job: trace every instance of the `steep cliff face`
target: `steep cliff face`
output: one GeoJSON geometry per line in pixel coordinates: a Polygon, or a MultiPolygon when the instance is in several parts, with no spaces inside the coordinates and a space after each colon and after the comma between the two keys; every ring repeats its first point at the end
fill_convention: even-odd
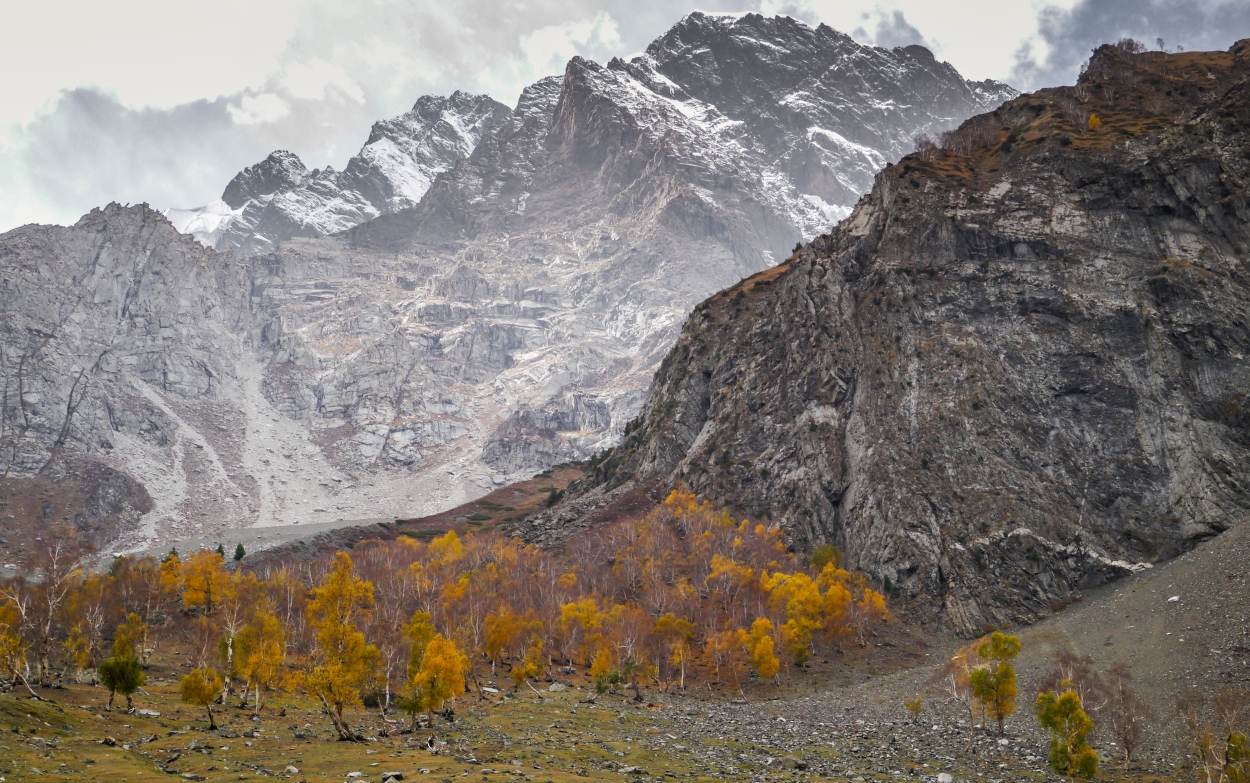
{"type": "Polygon", "coordinates": [[[969,122],[942,149],[915,154],[883,172],[849,218],[780,265],[698,305],[657,374],[645,411],[598,467],[596,479],[522,532],[536,541],[566,537],[627,489],[680,481],[745,513],[781,524],[796,547],[831,541],[844,548],[848,561],[904,597],[940,606],[952,627],[974,634],[987,625],[1034,620],[1085,588],[1173,554],[1250,516],[1250,40],[1225,53],[1131,54],[1107,46],[1097,51],[1079,85],[1026,95],[969,122]]]}
{"type": "Polygon", "coordinates": [[[373,218],[415,206],[438,174],[469,154],[480,140],[509,116],[509,108],[487,96],[456,92],[449,96],[422,96],[410,111],[392,119],[375,123],[365,144],[340,173],[331,167],[309,171],[297,155],[282,149],[236,175],[226,187],[220,200],[195,210],[166,210],[164,214],[183,232],[191,234],[208,246],[246,256],[267,252],[291,237],[324,235],[342,231],[373,218]]]}
{"type": "MultiPolygon", "coordinates": [[[[217,255],[175,231],[168,221],[146,207],[127,209],[112,205],[87,215],[71,228],[28,226],[0,236],[0,265],[3,269],[0,356],[4,389],[0,425],[0,465],[6,482],[77,476],[90,483],[93,476],[121,471],[130,477],[108,482],[126,489],[136,477],[153,490],[169,483],[171,492],[162,493],[163,512],[198,517],[202,512],[243,520],[247,504],[234,511],[237,488],[254,480],[233,469],[199,439],[188,440],[181,412],[200,407],[207,418],[247,347],[244,338],[251,325],[247,269],[229,256],[217,255]],[[204,481],[188,483],[182,475],[185,470],[203,476],[204,481]]],[[[141,486],[121,493],[135,498],[129,507],[152,510],[141,486]]],[[[123,514],[112,534],[132,527],[139,514],[123,514]]],[[[62,496],[49,499],[54,506],[77,491],[74,480],[66,480],[62,496]]]]}

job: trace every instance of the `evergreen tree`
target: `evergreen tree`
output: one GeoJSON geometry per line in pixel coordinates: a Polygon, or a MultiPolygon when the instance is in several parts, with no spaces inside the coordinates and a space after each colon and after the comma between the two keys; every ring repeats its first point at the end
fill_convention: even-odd
{"type": "Polygon", "coordinates": [[[224,547],[220,542],[216,550],[215,550],[218,555],[224,560],[225,554],[224,547]]]}
{"type": "Polygon", "coordinates": [[[128,710],[133,709],[132,694],[146,682],[137,657],[129,656],[108,658],[101,663],[98,670],[101,682],[109,691],[109,700],[107,709],[111,710],[113,700],[116,693],[120,693],[126,697],[128,710]]]}
{"type": "Polygon", "coordinates": [[[234,560],[237,561],[242,560],[245,556],[246,552],[244,547],[241,542],[237,544],[234,554],[234,560]]]}

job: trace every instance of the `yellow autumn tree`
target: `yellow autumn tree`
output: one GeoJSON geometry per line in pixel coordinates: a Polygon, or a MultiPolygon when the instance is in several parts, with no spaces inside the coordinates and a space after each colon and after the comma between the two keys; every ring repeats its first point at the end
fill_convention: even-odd
{"type": "Polygon", "coordinates": [[[167,594],[175,594],[181,590],[183,565],[181,558],[177,553],[172,551],[160,562],[159,573],[159,589],[167,594]]]}
{"type": "Polygon", "coordinates": [[[884,595],[864,585],[858,598],[851,607],[852,623],[860,646],[867,646],[866,636],[870,629],[877,624],[891,619],[887,608],[884,595]]]}
{"type": "Polygon", "coordinates": [[[432,727],[432,714],[442,709],[446,701],[456,698],[465,692],[464,659],[454,642],[440,634],[435,634],[426,647],[419,668],[409,683],[409,705],[426,712],[432,727]]]}
{"type": "Polygon", "coordinates": [[[430,613],[418,609],[404,627],[404,632],[411,644],[409,664],[407,671],[407,677],[410,681],[420,669],[422,660],[428,645],[436,633],[430,613]]]}
{"type": "Polygon", "coordinates": [[[224,569],[224,559],[213,550],[201,549],[191,555],[185,564],[180,565],[183,602],[187,609],[202,607],[206,614],[211,614],[222,599],[228,584],[229,578],[224,569]]]}
{"type": "Polygon", "coordinates": [[[972,671],[970,681],[973,695],[977,698],[986,714],[998,724],[999,734],[1003,734],[1005,720],[1016,710],[1017,681],[1016,674],[1010,662],[1021,652],[1021,644],[1017,636],[995,632],[981,644],[977,650],[983,665],[972,671]]]}
{"type": "Polygon", "coordinates": [[[962,706],[968,713],[967,723],[969,730],[969,746],[974,742],[975,735],[977,700],[974,694],[971,681],[973,673],[981,664],[979,649],[983,640],[978,640],[956,652],[948,661],[941,672],[938,679],[941,689],[946,693],[950,700],[962,706]]]}
{"type": "Polygon", "coordinates": [[[598,631],[603,618],[594,599],[588,597],[561,606],[560,626],[565,638],[565,658],[571,661],[576,657],[578,663],[584,662],[591,647],[599,636],[598,631]]]}
{"type": "Polygon", "coordinates": [[[525,656],[519,661],[514,662],[510,674],[517,690],[527,679],[539,676],[543,671],[543,663],[542,658],[544,647],[544,641],[540,633],[533,633],[530,639],[525,656]]]}
{"type": "Polygon", "coordinates": [[[370,677],[379,657],[377,648],[367,643],[360,627],[369,618],[374,602],[373,584],[355,575],[351,558],[344,551],[335,554],[332,568],[313,591],[306,610],[309,624],[315,635],[314,652],[306,664],[305,679],[309,692],[323,704],[340,739],[354,741],[359,739],[344,719],[345,708],[361,704],[360,690],[370,677]]]}
{"type": "Polygon", "coordinates": [[[523,624],[520,618],[506,604],[499,607],[498,611],[488,614],[485,618],[483,625],[484,635],[484,651],[491,664],[491,674],[495,674],[497,664],[512,647],[521,633],[523,624]]]}
{"type": "Polygon", "coordinates": [[[780,662],[775,654],[772,634],[774,629],[771,621],[766,618],[758,618],[754,622],[747,636],[746,645],[750,662],[762,681],[775,678],[780,668],[780,662]]]}
{"type": "MultiPolygon", "coordinates": [[[[1097,774],[1098,762],[1097,752],[1088,744],[1087,737],[1095,726],[1084,710],[1080,697],[1073,689],[1067,688],[1061,693],[1049,690],[1039,693],[1034,704],[1034,711],[1040,725],[1051,734],[1048,761],[1053,770],[1071,781],[1092,779],[1097,774]]],[[[1060,687],[1071,686],[1071,681],[1063,680],[1060,687]]],[[[1238,783],[1235,778],[1231,783],[1238,783]]]]}
{"type": "Polygon", "coordinates": [[[436,565],[445,566],[460,560],[463,555],[464,548],[455,531],[448,531],[444,536],[433,539],[430,543],[429,550],[432,560],[436,565]]]}
{"type": "Polygon", "coordinates": [[[825,631],[830,637],[839,638],[854,634],[860,646],[867,646],[866,636],[873,626],[890,618],[884,595],[871,588],[866,576],[859,572],[853,573],[839,567],[832,561],[826,564],[817,578],[816,583],[823,591],[822,604],[825,631]]]}
{"type": "Polygon", "coordinates": [[[62,642],[62,646],[68,659],[74,663],[75,669],[75,681],[79,683],[83,682],[83,674],[91,664],[91,648],[90,639],[84,623],[80,622],[75,624],[70,628],[67,638],[62,642]]]}
{"type": "Polygon", "coordinates": [[[69,628],[68,636],[61,644],[68,658],[75,664],[75,681],[82,682],[86,670],[94,670],[102,652],[104,627],[111,608],[112,598],[117,586],[115,578],[109,573],[93,573],[85,576],[77,590],[71,592],[67,599],[62,620],[69,628]]]}
{"type": "Polygon", "coordinates": [[[612,673],[614,666],[614,659],[610,650],[605,646],[598,649],[592,661],[590,672],[592,679],[595,683],[596,689],[600,692],[607,690],[607,678],[612,673]]]}
{"type": "Polygon", "coordinates": [[[286,631],[282,623],[266,606],[257,610],[236,637],[238,667],[241,675],[245,678],[244,703],[248,689],[254,694],[254,714],[260,714],[265,696],[271,690],[281,687],[286,645],[286,631]]]}
{"type": "Polygon", "coordinates": [[[130,612],[122,624],[117,627],[114,637],[113,650],[113,657],[121,658],[138,657],[138,653],[142,647],[142,640],[146,637],[147,625],[137,613],[130,612]]]}
{"type": "Polygon", "coordinates": [[[704,582],[714,596],[727,605],[733,603],[743,591],[751,586],[755,580],[755,571],[750,566],[740,563],[732,558],[713,553],[711,558],[709,572],[704,582]]]}
{"type": "Polygon", "coordinates": [[[722,671],[735,686],[740,689],[747,662],[745,653],[747,641],[747,631],[740,629],[729,629],[709,634],[706,640],[703,657],[704,665],[711,669],[719,681],[722,671]]]}
{"type": "Polygon", "coordinates": [[[679,618],[672,613],[665,613],[656,622],[654,632],[663,642],[667,646],[669,655],[669,663],[680,671],[680,689],[685,690],[685,680],[686,668],[691,656],[691,646],[694,640],[693,625],[689,621],[679,618]]]}
{"type": "Polygon", "coordinates": [[[8,600],[0,605],[0,674],[14,683],[21,681],[33,697],[35,694],[24,674],[26,668],[28,644],[23,637],[21,623],[21,613],[15,602],[8,600]]]}
{"type": "Polygon", "coordinates": [[[179,685],[180,697],[183,702],[206,708],[209,719],[209,730],[215,730],[216,726],[211,706],[220,694],[223,687],[223,682],[216,672],[209,668],[199,667],[181,678],[179,685]]]}
{"type": "Polygon", "coordinates": [[[806,574],[801,572],[790,574],[779,572],[769,575],[766,571],[761,580],[761,585],[769,594],[770,605],[776,611],[784,612],[787,621],[782,628],[782,636],[786,649],[796,665],[802,666],[809,658],[813,631],[820,628],[824,602],[817,583],[806,574]]]}

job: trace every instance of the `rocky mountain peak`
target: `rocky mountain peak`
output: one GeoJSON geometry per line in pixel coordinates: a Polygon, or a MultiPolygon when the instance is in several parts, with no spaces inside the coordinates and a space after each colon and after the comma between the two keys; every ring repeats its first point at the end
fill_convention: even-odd
{"type": "Polygon", "coordinates": [[[233,209],[239,209],[250,201],[258,200],[300,187],[309,177],[309,172],[298,156],[286,150],[276,150],[259,163],[247,167],[232,179],[223,192],[221,199],[233,209]]]}
{"type": "Polygon", "coordinates": [[[421,96],[409,112],[374,124],[364,146],[340,172],[329,166],[308,171],[299,157],[281,149],[235,176],[227,186],[221,200],[194,210],[165,210],[179,228],[218,249],[231,249],[243,256],[270,251],[280,242],[296,236],[319,236],[348,229],[367,220],[417,205],[436,175],[471,153],[483,136],[509,116],[509,108],[487,96],[458,91],[449,96],[421,96]]]}

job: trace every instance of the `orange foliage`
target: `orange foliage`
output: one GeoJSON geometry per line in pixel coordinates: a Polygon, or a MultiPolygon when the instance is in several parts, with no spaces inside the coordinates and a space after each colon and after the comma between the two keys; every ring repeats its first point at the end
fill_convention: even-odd
{"type": "Polygon", "coordinates": [[[224,559],[212,550],[203,549],[192,554],[181,570],[182,595],[184,604],[188,609],[202,607],[206,614],[211,614],[223,598],[229,578],[224,569],[224,559]]]}
{"type": "MultiPolygon", "coordinates": [[[[74,581],[60,617],[64,629],[55,649],[74,672],[91,669],[112,640],[119,651],[148,656],[165,628],[178,629],[201,691],[217,676],[227,694],[237,683],[260,711],[266,694],[276,688],[299,687],[321,702],[341,738],[355,738],[344,712],[375,696],[384,712],[391,707],[392,682],[404,710],[434,711],[475,681],[474,660],[506,667],[518,686],[558,662],[590,666],[592,675],[617,685],[686,687],[688,677],[742,688],[751,670],[763,681],[776,680],[787,666],[802,665],[825,644],[865,643],[878,624],[890,620],[885,599],[862,574],[840,568],[836,557],[815,558],[819,568],[789,552],[780,527],[737,518],[679,487],[646,516],[590,531],[570,542],[568,555],[556,555],[495,534],[359,542],[352,553],[273,569],[264,576],[243,569],[227,573],[222,556],[207,550],[163,559],[119,558],[108,574],[94,574],[74,581]]],[[[12,677],[25,671],[27,651],[41,647],[19,602],[0,599],[0,676],[12,677]]]]}

